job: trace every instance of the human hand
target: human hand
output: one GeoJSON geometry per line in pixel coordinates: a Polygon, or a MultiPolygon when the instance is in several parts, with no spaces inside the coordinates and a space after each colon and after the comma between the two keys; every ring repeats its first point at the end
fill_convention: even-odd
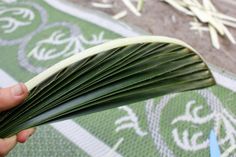
{"type": "MultiPolygon", "coordinates": [[[[5,111],[14,107],[21,103],[28,95],[28,91],[26,87],[23,83],[21,83],[14,86],[8,88],[4,88],[0,89],[0,112],[5,111]]],[[[18,134],[8,138],[0,139],[0,157],[3,157],[9,153],[9,151],[13,149],[17,143],[18,142],[22,143],[26,142],[29,137],[34,133],[35,129],[31,128],[20,132],[18,134]]]]}

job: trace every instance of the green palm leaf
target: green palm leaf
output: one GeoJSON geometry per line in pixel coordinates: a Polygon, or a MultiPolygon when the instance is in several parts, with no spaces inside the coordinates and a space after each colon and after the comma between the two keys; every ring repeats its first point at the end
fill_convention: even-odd
{"type": "Polygon", "coordinates": [[[91,48],[79,54],[75,55],[56,64],[47,70],[25,83],[30,92],[29,97],[20,105],[8,111],[0,113],[0,137],[2,138],[15,134],[20,131],[28,128],[60,120],[95,112],[148,99],[170,93],[203,88],[216,84],[213,77],[207,66],[195,51],[191,47],[184,43],[174,39],[163,37],[144,36],[124,39],[120,39],[91,48]]]}

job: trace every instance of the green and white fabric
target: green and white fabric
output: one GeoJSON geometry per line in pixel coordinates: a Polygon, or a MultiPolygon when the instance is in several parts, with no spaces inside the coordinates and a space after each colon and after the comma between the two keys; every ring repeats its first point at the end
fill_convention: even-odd
{"type": "MultiPolygon", "coordinates": [[[[219,85],[207,89],[182,93],[176,93],[134,104],[130,104],[117,108],[39,127],[36,134],[25,144],[20,144],[8,155],[11,157],[62,157],[66,156],[71,157],[78,156],[85,157],[89,156],[96,157],[116,157],[145,156],[154,157],[158,156],[163,157],[209,157],[209,142],[208,137],[211,129],[215,129],[217,134],[222,156],[227,157],[233,156],[236,152],[236,109],[234,105],[236,101],[236,81],[234,76],[224,73],[219,68],[213,67],[213,72],[219,85]]],[[[113,20],[99,13],[88,10],[62,0],[27,1],[19,0],[0,0],[0,87],[5,87],[13,84],[17,82],[25,82],[51,65],[57,62],[89,47],[123,36],[135,36],[143,34],[143,32],[135,30],[127,25],[113,20]]]]}

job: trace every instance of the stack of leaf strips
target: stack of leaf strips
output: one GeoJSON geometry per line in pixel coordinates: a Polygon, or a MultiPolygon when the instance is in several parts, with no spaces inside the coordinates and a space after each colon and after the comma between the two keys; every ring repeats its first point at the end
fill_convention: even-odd
{"type": "Polygon", "coordinates": [[[185,91],[202,88],[214,85],[214,80],[207,66],[197,54],[191,49],[181,45],[165,42],[155,42],[141,42],[115,47],[116,42],[110,42],[111,49],[102,51],[94,55],[85,58],[74,63],[67,67],[60,70],[33,88],[30,92],[29,96],[25,102],[9,111],[0,113],[0,138],[6,137],[15,134],[20,131],[28,128],[56,121],[70,118],[75,116],[79,116],[119,106],[137,102],[169,93],[185,91]]]}

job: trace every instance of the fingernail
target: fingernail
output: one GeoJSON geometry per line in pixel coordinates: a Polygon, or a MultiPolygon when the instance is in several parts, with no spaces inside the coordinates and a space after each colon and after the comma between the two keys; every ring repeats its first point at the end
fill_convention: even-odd
{"type": "Polygon", "coordinates": [[[24,94],[24,90],[22,88],[21,84],[16,84],[18,85],[13,86],[11,89],[12,94],[15,96],[22,96],[20,95],[24,94]]]}

